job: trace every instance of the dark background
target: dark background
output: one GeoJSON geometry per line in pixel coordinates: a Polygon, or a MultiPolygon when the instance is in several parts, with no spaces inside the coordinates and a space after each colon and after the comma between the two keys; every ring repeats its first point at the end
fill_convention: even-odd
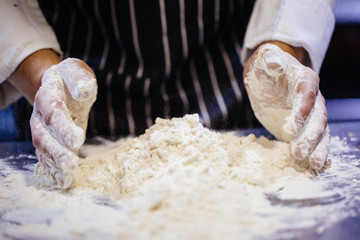
{"type": "Polygon", "coordinates": [[[360,98],[360,26],[360,0],[336,0],[335,4],[333,8],[336,19],[336,25],[331,42],[320,72],[320,88],[323,94],[326,99],[349,98],[360,98]]]}
{"type": "Polygon", "coordinates": [[[360,27],[360,23],[340,23],[336,25],[330,45],[320,72],[320,89],[326,99],[347,98],[360,98],[360,27]]]}

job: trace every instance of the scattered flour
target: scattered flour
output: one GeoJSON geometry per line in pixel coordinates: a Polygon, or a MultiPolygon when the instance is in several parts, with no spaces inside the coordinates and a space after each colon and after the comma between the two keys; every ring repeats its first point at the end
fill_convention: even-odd
{"type": "MultiPolygon", "coordinates": [[[[79,166],[74,172],[74,181],[70,189],[65,191],[55,187],[50,177],[46,175],[39,163],[35,167],[35,176],[25,176],[19,172],[13,173],[10,169],[1,183],[0,212],[0,238],[2,226],[6,235],[17,238],[36,237],[43,237],[75,239],[88,238],[149,239],[245,239],[260,235],[264,237],[277,231],[292,228],[318,227],[314,217],[319,218],[332,216],[323,207],[309,205],[308,211],[297,208],[304,200],[325,199],[335,202],[343,196],[335,191],[323,190],[327,182],[314,175],[306,161],[294,161],[291,157],[289,144],[277,141],[271,141],[264,137],[257,138],[251,134],[245,137],[238,136],[234,133],[222,133],[211,131],[200,124],[198,115],[188,115],[183,118],[175,118],[171,120],[157,119],[156,124],[147,130],[141,137],[125,139],[119,147],[105,153],[101,152],[80,160],[79,166]]],[[[320,225],[321,231],[328,226],[329,220],[320,225]]]]}

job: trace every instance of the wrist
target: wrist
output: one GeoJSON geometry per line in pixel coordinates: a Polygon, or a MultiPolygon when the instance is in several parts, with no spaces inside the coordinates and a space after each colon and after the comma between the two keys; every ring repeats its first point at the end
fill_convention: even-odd
{"type": "Polygon", "coordinates": [[[52,66],[58,64],[61,60],[58,54],[54,51],[50,49],[43,49],[33,53],[23,60],[21,64],[17,68],[10,76],[7,80],[18,89],[32,105],[34,101],[35,95],[37,91],[41,85],[41,79],[45,71],[52,66]]]}

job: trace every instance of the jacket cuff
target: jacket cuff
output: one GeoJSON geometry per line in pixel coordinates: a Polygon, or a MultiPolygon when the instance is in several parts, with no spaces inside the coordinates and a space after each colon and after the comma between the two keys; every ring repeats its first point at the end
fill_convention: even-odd
{"type": "Polygon", "coordinates": [[[52,49],[56,52],[61,55],[62,53],[54,32],[47,22],[42,13],[36,0],[29,0],[25,1],[19,1],[15,4],[11,1],[0,1],[0,85],[0,107],[3,107],[15,100],[21,95],[11,84],[5,82],[8,78],[16,69],[26,57],[39,50],[44,49],[52,49]]]}
{"type": "Polygon", "coordinates": [[[258,0],[255,5],[253,11],[245,36],[243,48],[241,54],[241,60],[243,65],[255,50],[255,48],[263,42],[272,40],[281,41],[295,47],[303,47],[309,55],[311,62],[311,66],[315,72],[319,72],[329,44],[331,39],[335,24],[335,18],[329,3],[324,0],[319,0],[315,1],[311,0],[294,1],[278,0],[273,1],[263,0],[258,0]]]}

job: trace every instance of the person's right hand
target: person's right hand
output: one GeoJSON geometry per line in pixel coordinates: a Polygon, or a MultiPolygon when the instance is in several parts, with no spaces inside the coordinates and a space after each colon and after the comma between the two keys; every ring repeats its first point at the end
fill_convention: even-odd
{"type": "Polygon", "coordinates": [[[68,58],[46,70],[42,78],[41,86],[37,92],[35,98],[33,112],[30,121],[33,143],[36,149],[36,156],[42,166],[58,185],[63,188],[68,188],[71,184],[73,179],[72,172],[78,165],[78,157],[76,153],[85,140],[85,135],[90,108],[96,99],[97,87],[96,77],[90,67],[80,60],[72,58],[68,58]]]}
{"type": "Polygon", "coordinates": [[[244,68],[244,81],[251,105],[257,118],[263,125],[270,132],[278,139],[290,143],[292,157],[298,160],[308,160],[312,169],[319,170],[330,163],[327,157],[329,151],[331,136],[329,128],[327,124],[327,113],[324,99],[319,89],[319,77],[314,70],[304,65],[294,56],[290,54],[292,47],[283,43],[276,42],[276,44],[261,44],[250,58],[244,68]],[[278,46],[282,46],[286,51],[278,46]]]}

